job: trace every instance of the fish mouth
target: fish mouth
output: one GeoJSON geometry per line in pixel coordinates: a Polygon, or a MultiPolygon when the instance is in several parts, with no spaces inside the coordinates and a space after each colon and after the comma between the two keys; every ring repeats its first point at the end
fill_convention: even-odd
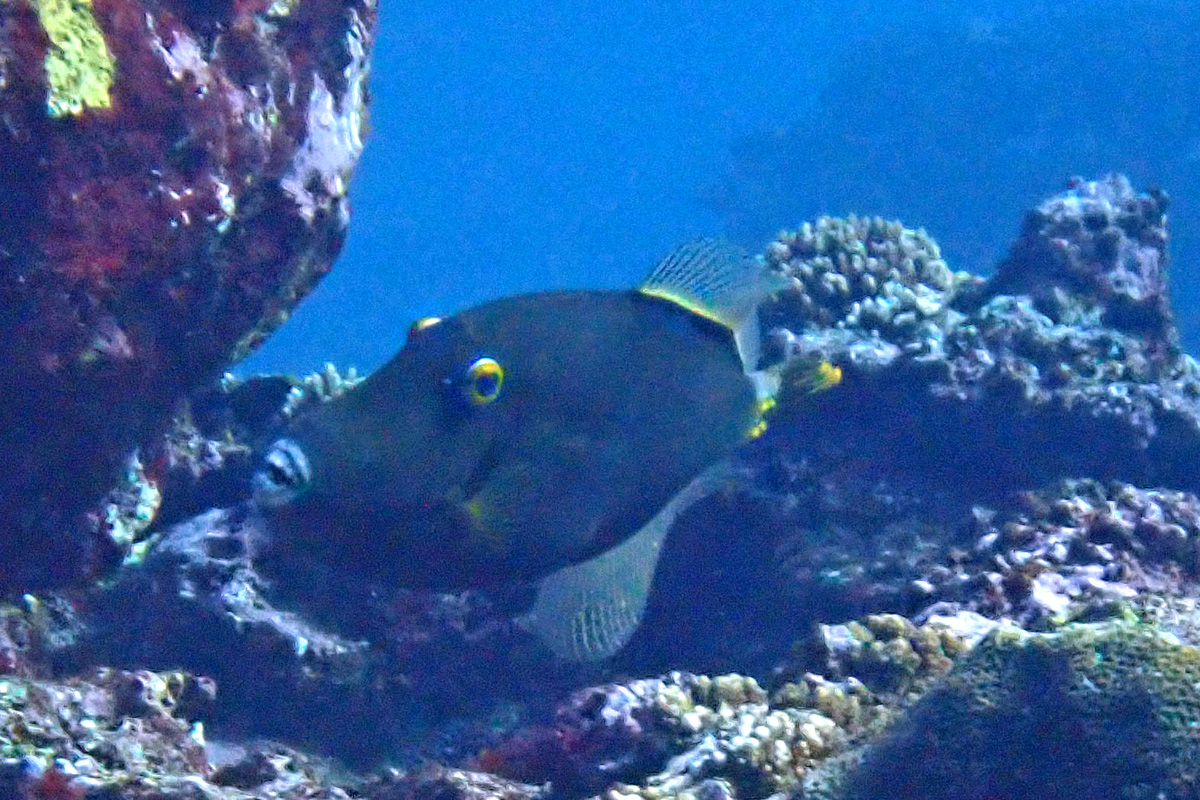
{"type": "Polygon", "coordinates": [[[261,465],[252,478],[252,493],[254,499],[260,506],[270,508],[290,503],[302,495],[312,482],[312,470],[303,448],[293,440],[285,437],[275,441],[264,456],[261,465]]]}

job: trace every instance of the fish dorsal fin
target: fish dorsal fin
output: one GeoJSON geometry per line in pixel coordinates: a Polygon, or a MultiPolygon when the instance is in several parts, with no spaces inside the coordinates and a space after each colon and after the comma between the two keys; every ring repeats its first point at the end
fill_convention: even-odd
{"type": "Polygon", "coordinates": [[[571,661],[598,661],[612,656],[627,643],[639,625],[644,612],[664,539],[679,514],[710,492],[727,471],[727,465],[722,464],[710,469],[694,480],[630,538],[588,561],[559,570],[540,581],[536,600],[530,612],[516,620],[519,625],[537,636],[560,658],[571,661]]]}
{"type": "Polygon", "coordinates": [[[637,289],[641,294],[665,300],[726,328],[732,333],[745,370],[748,374],[757,371],[760,350],[757,310],[764,299],[784,286],[784,278],[771,273],[762,262],[749,256],[740,248],[724,240],[700,239],[682,245],[661,261],[637,289]]]}

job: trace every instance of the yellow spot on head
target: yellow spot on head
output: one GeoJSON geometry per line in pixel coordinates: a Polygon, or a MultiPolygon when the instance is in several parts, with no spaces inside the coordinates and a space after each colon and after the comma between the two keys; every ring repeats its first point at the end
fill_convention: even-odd
{"type": "Polygon", "coordinates": [[[409,338],[427,329],[432,327],[442,321],[440,317],[432,316],[425,316],[417,319],[411,324],[408,333],[409,338]]]}
{"type": "Polygon", "coordinates": [[[111,106],[110,92],[115,71],[115,64],[93,12],[91,0],[32,0],[41,24],[50,42],[44,62],[48,87],[47,108],[51,116],[77,115],[89,108],[107,108],[111,106]]]}

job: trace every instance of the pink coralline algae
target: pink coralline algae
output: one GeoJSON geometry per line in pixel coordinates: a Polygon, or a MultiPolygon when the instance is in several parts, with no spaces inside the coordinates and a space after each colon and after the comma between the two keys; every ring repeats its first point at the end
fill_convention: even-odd
{"type": "Polygon", "coordinates": [[[10,589],[63,582],[81,574],[99,558],[97,532],[65,535],[82,511],[96,503],[134,447],[164,427],[174,401],[256,346],[328,270],[343,241],[348,219],[346,184],[362,148],[368,64],[375,22],[374,0],[163,0],[13,0],[0,4],[0,287],[0,366],[5,376],[0,393],[0,518],[4,531],[0,555],[9,566],[0,582],[10,589]]]}

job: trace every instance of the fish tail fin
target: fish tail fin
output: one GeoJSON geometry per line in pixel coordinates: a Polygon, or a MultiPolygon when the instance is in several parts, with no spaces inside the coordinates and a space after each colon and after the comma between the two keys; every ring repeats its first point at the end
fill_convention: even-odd
{"type": "Polygon", "coordinates": [[[530,611],[516,620],[518,625],[537,636],[559,658],[575,662],[598,661],[612,656],[626,645],[640,624],[646,606],[664,539],[678,515],[693,503],[710,492],[728,467],[722,464],[708,470],[690,484],[632,537],[591,560],[559,570],[540,582],[536,600],[530,611]]]}
{"type": "Polygon", "coordinates": [[[666,300],[728,329],[732,335],[745,370],[749,375],[757,372],[760,356],[760,336],[757,311],[763,300],[787,286],[787,277],[770,270],[761,260],[750,256],[742,249],[724,240],[700,239],[682,245],[660,261],[638,288],[641,294],[666,300]]]}

